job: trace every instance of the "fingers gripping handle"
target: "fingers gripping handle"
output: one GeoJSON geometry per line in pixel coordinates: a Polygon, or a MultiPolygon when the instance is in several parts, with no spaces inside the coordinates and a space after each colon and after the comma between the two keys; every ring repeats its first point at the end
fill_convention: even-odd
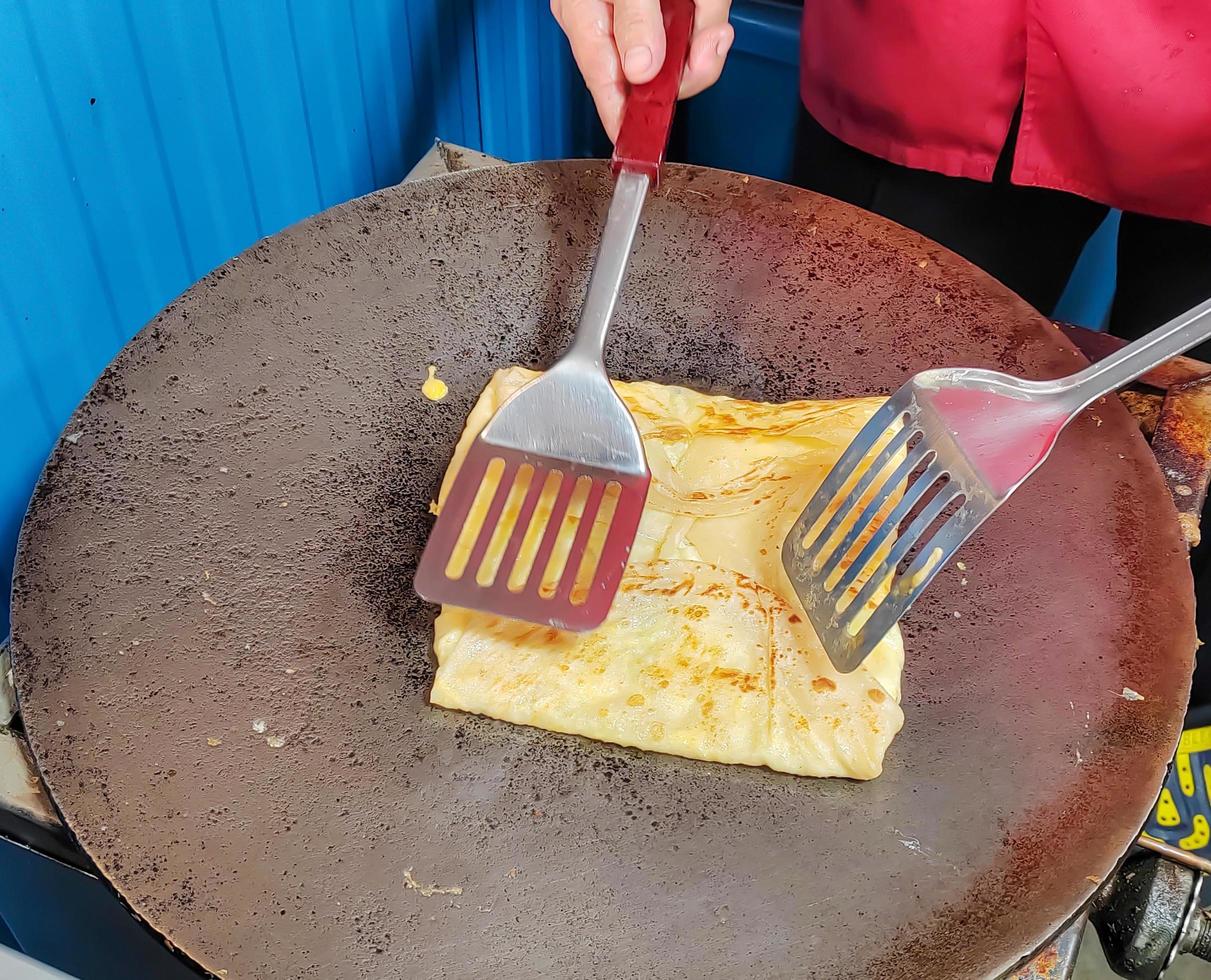
{"type": "Polygon", "coordinates": [[[695,8],[694,0],[661,0],[666,39],[666,55],[660,70],[651,81],[631,87],[612,159],[612,168],[615,174],[623,171],[647,174],[652,187],[656,186],[668,141],[677,96],[689,49],[695,8]]]}

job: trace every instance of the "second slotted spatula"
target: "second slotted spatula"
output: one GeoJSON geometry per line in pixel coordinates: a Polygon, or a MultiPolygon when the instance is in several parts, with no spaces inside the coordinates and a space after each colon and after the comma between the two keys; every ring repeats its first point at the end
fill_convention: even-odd
{"type": "Polygon", "coordinates": [[[475,439],[458,472],[421,557],[415,580],[416,590],[424,599],[571,630],[590,630],[606,619],[633,545],[651,477],[636,424],[608,380],[603,361],[604,341],[624,277],[645,198],[658,179],[690,39],[694,0],[662,0],[668,54],[653,81],[631,88],[612,161],[615,188],[573,344],[553,367],[507,400],[475,439]]]}
{"type": "Polygon", "coordinates": [[[845,673],[856,668],[909,608],[959,548],[1048,457],[1062,429],[1095,399],[1113,392],[1167,360],[1211,338],[1210,299],[1100,361],[1068,377],[1045,381],[1026,380],[988,370],[953,368],[926,371],[911,378],[866,423],[822,483],[784,541],[782,558],[785,571],[835,668],[845,673]]]}

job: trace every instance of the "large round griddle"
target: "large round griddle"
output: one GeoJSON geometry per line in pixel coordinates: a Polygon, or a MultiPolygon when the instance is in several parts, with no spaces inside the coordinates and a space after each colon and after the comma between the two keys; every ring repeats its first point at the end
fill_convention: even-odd
{"type": "MultiPolygon", "coordinates": [[[[118,892],[152,927],[208,969],[233,977],[966,977],[1000,972],[1039,946],[1112,870],[1146,816],[1178,734],[1195,644],[1189,565],[1160,473],[1127,413],[1111,398],[1075,424],[1045,465],[939,579],[906,622],[905,726],[876,781],[815,780],[633,751],[429,707],[432,614],[411,592],[414,563],[431,522],[427,507],[470,406],[497,366],[548,364],[565,343],[575,319],[610,188],[605,166],[590,161],[484,170],[391,189],[331,210],[258,245],[188,291],[126,347],[78,412],[45,471],[23,530],[13,606],[15,668],[25,722],[43,774],[69,826],[118,892]],[[420,395],[426,363],[436,363],[452,394],[438,405],[420,395]],[[461,887],[461,894],[424,892],[407,883],[461,887]]],[[[613,372],[767,400],[890,392],[913,370],[964,363],[1042,377],[1071,372],[1082,360],[1047,321],[971,265],[902,228],[817,195],[733,174],[673,166],[650,205],[609,346],[613,372]]]]}

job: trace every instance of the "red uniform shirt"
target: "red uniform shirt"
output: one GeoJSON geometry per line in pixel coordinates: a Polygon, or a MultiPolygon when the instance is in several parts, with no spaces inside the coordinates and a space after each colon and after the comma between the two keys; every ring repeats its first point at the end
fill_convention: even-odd
{"type": "Polygon", "coordinates": [[[1012,170],[1013,183],[1061,189],[1129,211],[1211,224],[1211,0],[805,0],[801,92],[806,107],[823,126],[850,145],[901,165],[989,181],[1019,100],[1024,107],[1012,170]]]}

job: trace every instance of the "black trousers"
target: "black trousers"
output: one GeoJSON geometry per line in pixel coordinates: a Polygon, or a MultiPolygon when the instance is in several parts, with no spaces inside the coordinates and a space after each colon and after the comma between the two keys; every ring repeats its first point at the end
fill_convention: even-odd
{"type": "MultiPolygon", "coordinates": [[[[1015,122],[990,184],[896,165],[850,147],[829,133],[804,111],[800,119],[794,176],[797,184],[883,215],[947,247],[987,271],[1045,314],[1052,312],[1087,241],[1107,214],[1107,207],[1064,192],[1010,184],[1009,176],[1017,127],[1015,122]]],[[[1119,234],[1117,284],[1109,322],[1110,333],[1132,340],[1211,296],[1211,226],[1123,213],[1119,234]]],[[[1204,544],[1192,556],[1198,602],[1199,636],[1211,636],[1211,512],[1203,517],[1204,544]]],[[[1195,705],[1211,704],[1211,654],[1200,655],[1191,702],[1195,705]]],[[[1191,353],[1211,362],[1211,343],[1191,353]]]]}

